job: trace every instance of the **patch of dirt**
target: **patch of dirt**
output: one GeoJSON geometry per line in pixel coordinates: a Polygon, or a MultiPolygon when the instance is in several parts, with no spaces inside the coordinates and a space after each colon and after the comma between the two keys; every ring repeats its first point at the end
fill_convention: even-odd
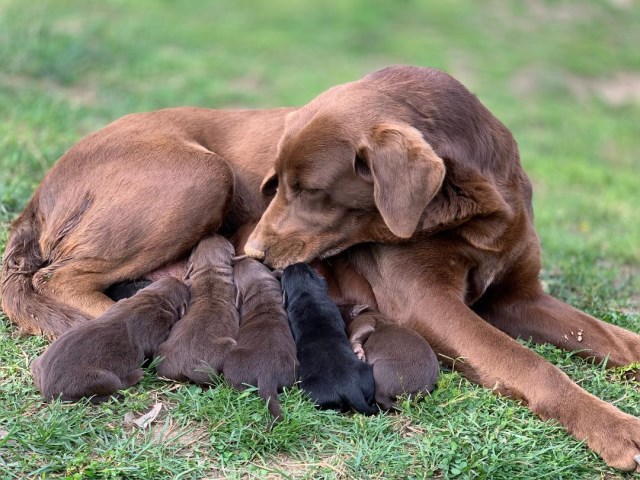
{"type": "Polygon", "coordinates": [[[528,66],[513,75],[510,82],[511,89],[515,95],[524,96],[539,92],[545,87],[551,85],[562,85],[577,99],[583,101],[591,97],[597,97],[609,106],[618,107],[629,104],[640,104],[640,72],[613,72],[610,76],[590,78],[574,75],[567,72],[552,71],[546,68],[538,66],[528,66]]]}
{"type": "Polygon", "coordinates": [[[526,32],[533,32],[538,31],[540,27],[549,24],[560,24],[559,27],[578,21],[587,21],[596,20],[599,15],[597,7],[586,2],[553,2],[542,0],[526,0],[520,4],[517,10],[511,5],[507,5],[501,0],[491,0],[487,3],[487,7],[498,22],[507,24],[519,31],[526,32]]]}
{"type": "Polygon", "coordinates": [[[614,72],[613,75],[607,78],[589,78],[567,75],[565,81],[567,86],[573,95],[581,100],[590,95],[594,95],[598,97],[607,104],[616,107],[622,106],[628,104],[640,104],[640,73],[632,72],[614,72]]]}
{"type": "Polygon", "coordinates": [[[282,472],[286,472],[289,478],[308,478],[310,473],[319,468],[332,471],[340,478],[347,478],[347,473],[342,464],[343,462],[339,456],[333,456],[321,459],[313,463],[306,463],[292,458],[284,454],[279,454],[266,462],[254,465],[269,472],[260,478],[277,480],[282,478],[282,472]]]}
{"type": "Polygon", "coordinates": [[[0,86],[15,88],[24,88],[25,86],[45,91],[50,94],[68,101],[72,106],[92,106],[97,103],[98,91],[97,80],[90,78],[81,83],[69,86],[62,85],[49,79],[43,78],[38,78],[22,75],[4,75],[0,74],[0,86]]]}
{"type": "Polygon", "coordinates": [[[528,12],[535,20],[542,21],[547,21],[568,22],[593,18],[596,13],[594,7],[584,2],[567,3],[557,2],[549,2],[542,0],[527,0],[523,3],[527,8],[528,12]]]}
{"type": "Polygon", "coordinates": [[[621,10],[625,10],[629,9],[634,6],[634,0],[609,0],[609,3],[616,8],[620,9],[621,10]]]}

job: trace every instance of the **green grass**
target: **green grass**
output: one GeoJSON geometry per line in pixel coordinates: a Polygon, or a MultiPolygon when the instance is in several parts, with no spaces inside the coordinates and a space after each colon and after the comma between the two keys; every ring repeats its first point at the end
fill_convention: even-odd
{"type": "MultiPolygon", "coordinates": [[[[126,113],[180,105],[219,107],[264,107],[302,104],[332,85],[357,78],[386,64],[407,63],[440,67],[461,79],[513,132],[519,142],[523,164],[533,180],[537,228],[544,248],[543,279],[551,293],[612,323],[640,332],[640,112],[638,82],[640,71],[640,8],[615,7],[616,2],[474,1],[420,2],[327,1],[313,9],[308,2],[238,2],[66,1],[32,2],[0,0],[0,250],[4,249],[9,226],[49,167],[78,139],[126,113]],[[635,97],[614,104],[603,92],[623,73],[636,76],[635,97]]],[[[269,432],[267,411],[252,391],[238,393],[221,384],[207,390],[159,381],[151,372],[120,401],[102,405],[43,403],[32,384],[27,365],[47,344],[39,337],[17,338],[13,328],[0,313],[0,478],[266,478],[290,478],[623,478],[554,424],[541,422],[516,402],[496,397],[453,373],[444,372],[434,395],[422,400],[406,399],[399,414],[368,418],[316,411],[296,388],[281,395],[287,419],[269,432]],[[126,411],[144,413],[160,400],[166,409],[147,431],[136,430],[122,423],[126,411]]],[[[619,372],[609,372],[549,346],[533,347],[585,388],[632,414],[640,415],[640,390],[619,372]]]]}

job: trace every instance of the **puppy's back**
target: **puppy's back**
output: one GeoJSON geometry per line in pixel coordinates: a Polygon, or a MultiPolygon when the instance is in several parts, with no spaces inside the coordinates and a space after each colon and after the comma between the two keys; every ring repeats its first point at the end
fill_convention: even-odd
{"type": "Polygon", "coordinates": [[[260,308],[264,307],[263,311],[270,311],[274,314],[286,315],[282,302],[282,289],[279,282],[265,265],[251,258],[247,257],[235,262],[233,268],[234,281],[237,291],[236,304],[239,308],[241,316],[244,319],[247,315],[260,308]]]}
{"type": "Polygon", "coordinates": [[[165,278],[140,291],[132,297],[117,303],[95,320],[79,325],[67,331],[51,344],[43,354],[32,362],[31,369],[36,386],[46,398],[55,398],[61,394],[63,400],[76,400],[83,396],[107,392],[113,393],[127,384],[127,377],[140,366],[146,355],[150,356],[157,345],[166,339],[172,324],[177,321],[189,299],[189,290],[181,281],[171,278],[165,278]]]}
{"type": "Polygon", "coordinates": [[[333,337],[346,338],[345,325],[337,306],[331,300],[328,295],[326,282],[307,264],[298,263],[288,267],[284,270],[282,277],[282,284],[285,294],[287,311],[295,342],[302,336],[309,341],[319,341],[333,337]]]}
{"type": "Polygon", "coordinates": [[[363,413],[372,414],[377,412],[373,402],[375,388],[372,367],[366,363],[359,360],[351,349],[345,329],[345,324],[335,303],[329,298],[325,281],[306,264],[294,264],[283,271],[282,284],[286,294],[286,303],[289,320],[295,341],[300,368],[301,386],[321,408],[353,408],[363,413]]]}
{"type": "MultiPolygon", "coordinates": [[[[394,323],[383,315],[377,312],[364,312],[355,321],[375,320],[375,329],[363,344],[364,351],[368,362],[372,364],[376,385],[376,401],[385,409],[391,408],[397,396],[404,393],[432,392],[439,374],[439,366],[436,355],[426,340],[416,332],[408,328],[394,323]]],[[[358,326],[354,323],[349,328],[358,326]]]]}

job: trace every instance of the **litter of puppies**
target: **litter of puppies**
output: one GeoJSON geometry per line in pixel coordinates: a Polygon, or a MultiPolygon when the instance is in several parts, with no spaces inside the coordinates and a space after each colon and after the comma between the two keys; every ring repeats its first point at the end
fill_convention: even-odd
{"type": "Polygon", "coordinates": [[[243,256],[234,256],[233,246],[219,234],[205,238],[194,248],[182,279],[168,276],[154,282],[144,279],[118,284],[108,292],[118,301],[100,317],[71,328],[50,345],[45,353],[32,362],[31,368],[37,388],[47,400],[75,401],[85,398],[96,404],[141,381],[143,363],[154,358],[158,376],[182,382],[194,382],[205,386],[220,374],[237,390],[255,386],[275,421],[283,419],[278,393],[296,383],[318,407],[372,414],[392,408],[396,395],[432,391],[438,374],[438,362],[428,343],[417,334],[365,306],[337,305],[330,299],[325,279],[309,265],[301,263],[287,267],[283,272],[274,272],[256,260],[243,256]],[[173,343],[182,347],[172,351],[173,343]],[[405,347],[397,349],[399,340],[405,347]],[[194,347],[185,352],[184,345],[194,347]]]}

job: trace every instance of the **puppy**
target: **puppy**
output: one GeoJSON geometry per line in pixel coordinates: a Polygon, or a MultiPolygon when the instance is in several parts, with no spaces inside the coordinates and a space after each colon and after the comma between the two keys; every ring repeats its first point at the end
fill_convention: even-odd
{"type": "Polygon", "coordinates": [[[132,297],[120,301],[95,320],[78,325],[61,335],[44,353],[32,362],[31,369],[36,386],[46,399],[52,400],[59,397],[64,401],[76,401],[83,397],[91,397],[92,402],[97,403],[107,400],[115,392],[138,383],[143,375],[141,365],[146,358],[151,358],[159,344],[166,340],[172,326],[185,312],[190,296],[188,286],[174,278],[167,278],[149,285],[132,297]]]}
{"type": "Polygon", "coordinates": [[[211,383],[211,376],[222,373],[224,359],[235,345],[239,327],[239,318],[235,303],[235,290],[233,279],[232,258],[234,254],[233,246],[222,236],[215,234],[201,240],[192,253],[189,259],[185,281],[191,288],[191,301],[188,312],[182,320],[171,332],[170,336],[158,349],[157,355],[164,357],[157,366],[157,373],[164,377],[179,381],[191,381],[201,384],[211,383]]]}
{"type": "Polygon", "coordinates": [[[282,291],[279,283],[266,266],[250,258],[246,257],[235,262],[234,267],[234,279],[237,291],[237,304],[241,318],[237,344],[225,359],[223,372],[226,379],[234,388],[241,390],[247,385],[257,386],[259,395],[266,401],[271,414],[277,421],[281,416],[281,409],[277,396],[278,391],[295,383],[298,364],[295,345],[282,302],[282,291]]]}
{"type": "Polygon", "coordinates": [[[285,294],[286,307],[292,332],[296,345],[300,369],[301,387],[320,408],[331,408],[343,410],[351,408],[363,413],[372,414],[378,411],[373,403],[375,390],[372,366],[359,360],[351,349],[345,330],[345,324],[336,305],[328,298],[326,282],[307,264],[298,263],[287,267],[282,274],[282,284],[285,294]]]}
{"type": "Polygon", "coordinates": [[[435,354],[427,341],[416,332],[408,328],[395,324],[382,314],[368,309],[368,305],[356,305],[339,308],[347,325],[347,331],[354,353],[361,359],[372,365],[375,382],[375,401],[385,410],[391,409],[397,396],[403,393],[432,392],[439,374],[439,365],[435,354]]]}

